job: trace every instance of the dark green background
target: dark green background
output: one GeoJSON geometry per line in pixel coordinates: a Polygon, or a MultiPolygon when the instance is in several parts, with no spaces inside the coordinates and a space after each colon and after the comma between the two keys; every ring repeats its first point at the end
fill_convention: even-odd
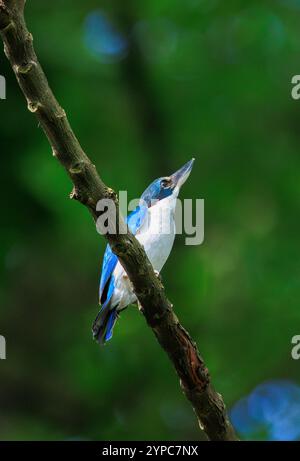
{"type": "MultiPolygon", "coordinates": [[[[38,54],[53,88],[84,148],[95,164],[104,181],[116,190],[128,190],[129,198],[136,198],[155,177],[170,174],[193,156],[197,159],[192,174],[182,190],[181,198],[205,198],[205,243],[200,246],[184,246],[184,236],[178,236],[174,249],[162,273],[167,292],[181,321],[196,340],[210,370],[215,386],[223,395],[228,408],[264,380],[284,378],[300,383],[300,363],[291,359],[291,336],[299,334],[300,262],[299,230],[300,188],[300,102],[291,98],[291,77],[300,73],[300,1],[235,1],[201,0],[87,1],[71,0],[46,2],[33,0],[27,3],[26,17],[38,54]],[[125,56],[109,60],[91,51],[86,43],[86,17],[99,8],[128,42],[129,50],[125,56]]],[[[0,54],[0,73],[7,78],[7,99],[0,102],[1,181],[0,272],[0,333],[7,339],[7,361],[0,361],[0,439],[196,439],[199,433],[193,412],[181,392],[175,373],[137,309],[132,307],[124,312],[107,347],[101,348],[92,340],[91,324],[97,312],[98,281],[105,242],[96,232],[91,217],[81,205],[67,198],[72,186],[62,168],[53,158],[48,144],[35,119],[29,112],[6,59],[0,54]]]]}

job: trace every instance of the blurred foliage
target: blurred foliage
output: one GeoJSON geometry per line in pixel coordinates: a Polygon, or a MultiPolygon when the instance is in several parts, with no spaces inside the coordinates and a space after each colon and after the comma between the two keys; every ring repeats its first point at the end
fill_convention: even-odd
{"type": "Polygon", "coordinates": [[[233,408],[230,413],[231,420],[235,427],[239,429],[241,435],[245,438],[253,440],[290,441],[299,440],[300,436],[300,387],[288,381],[279,380],[266,382],[258,386],[246,397],[240,400],[233,408]]]}
{"type": "MultiPolygon", "coordinates": [[[[185,246],[183,237],[178,235],[176,244],[162,275],[170,298],[180,319],[197,341],[209,368],[216,388],[222,393],[229,408],[262,381],[278,378],[300,382],[300,364],[290,358],[291,337],[299,332],[300,264],[299,229],[300,155],[300,103],[291,99],[291,76],[300,73],[300,0],[290,0],[222,2],[218,0],[85,1],[71,0],[44,2],[33,0],[26,7],[27,23],[34,37],[35,46],[51,85],[68,115],[78,137],[106,183],[117,190],[128,190],[129,198],[136,198],[155,177],[171,173],[194,155],[197,159],[192,173],[180,196],[205,199],[205,243],[199,247],[185,246]]],[[[0,439],[196,439],[200,435],[192,410],[181,393],[176,375],[137,309],[131,307],[124,312],[107,347],[101,348],[93,342],[90,328],[97,311],[98,279],[105,242],[95,231],[91,217],[81,205],[68,200],[71,184],[61,167],[52,157],[50,148],[34,117],[30,115],[7,61],[1,52],[0,73],[7,77],[7,100],[0,101],[1,119],[0,132],[2,159],[1,169],[0,286],[0,333],[7,339],[7,360],[0,363],[0,439]]]]}

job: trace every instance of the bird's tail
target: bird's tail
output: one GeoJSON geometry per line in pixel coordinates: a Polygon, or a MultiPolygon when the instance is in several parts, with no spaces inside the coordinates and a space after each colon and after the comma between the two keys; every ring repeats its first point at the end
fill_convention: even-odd
{"type": "Polygon", "coordinates": [[[110,310],[107,305],[106,307],[102,308],[96,318],[93,324],[92,329],[94,339],[96,339],[99,344],[104,344],[111,339],[113,332],[113,328],[118,317],[117,310],[116,308],[110,310]]]}

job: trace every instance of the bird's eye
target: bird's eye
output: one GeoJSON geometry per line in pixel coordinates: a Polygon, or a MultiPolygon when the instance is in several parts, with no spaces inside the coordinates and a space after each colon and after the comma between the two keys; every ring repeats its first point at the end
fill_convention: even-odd
{"type": "Polygon", "coordinates": [[[161,181],[161,186],[164,188],[168,188],[170,185],[170,179],[166,179],[168,178],[164,179],[161,181]]]}

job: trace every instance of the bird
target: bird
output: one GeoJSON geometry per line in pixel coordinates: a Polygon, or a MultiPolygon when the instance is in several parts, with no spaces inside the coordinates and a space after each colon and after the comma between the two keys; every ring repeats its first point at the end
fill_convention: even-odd
{"type": "MultiPolygon", "coordinates": [[[[194,162],[193,158],[170,176],[161,177],[153,181],[141,195],[138,206],[128,216],[126,220],[129,229],[143,247],[158,277],[171,252],[173,245],[176,231],[175,220],[175,211],[177,199],[180,189],[190,174],[194,162]]],[[[113,334],[113,329],[121,311],[130,305],[139,303],[127,274],[108,244],[103,257],[99,291],[99,303],[101,307],[92,327],[93,336],[99,344],[106,344],[111,338],[113,334]]]]}

